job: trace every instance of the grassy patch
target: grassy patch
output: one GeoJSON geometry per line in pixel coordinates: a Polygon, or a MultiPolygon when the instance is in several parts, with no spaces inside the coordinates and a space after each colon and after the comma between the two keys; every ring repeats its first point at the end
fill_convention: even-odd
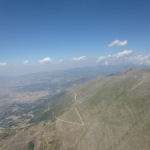
{"type": "Polygon", "coordinates": [[[34,141],[30,141],[28,144],[28,150],[34,150],[35,144],[35,142],[34,141]]]}
{"type": "Polygon", "coordinates": [[[31,119],[29,123],[38,123],[42,121],[51,120],[55,119],[53,118],[53,114],[51,113],[53,113],[58,116],[59,115],[60,115],[71,105],[72,99],[71,101],[71,96],[65,94],[67,93],[63,92],[62,93],[56,94],[55,95],[48,98],[44,100],[37,105],[33,108],[33,113],[34,117],[32,118],[31,119]],[[48,111],[44,111],[46,110],[48,109],[48,111]]]}

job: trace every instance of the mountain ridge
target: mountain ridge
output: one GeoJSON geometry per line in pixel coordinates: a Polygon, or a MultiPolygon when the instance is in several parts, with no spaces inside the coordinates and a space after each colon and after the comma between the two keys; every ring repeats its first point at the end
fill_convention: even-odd
{"type": "Polygon", "coordinates": [[[104,77],[102,76],[98,77],[67,89],[65,93],[58,93],[53,96],[48,97],[38,102],[33,103],[33,105],[28,112],[24,105],[18,109],[23,111],[23,116],[27,115],[31,116],[27,119],[31,119],[33,124],[21,128],[11,129],[1,128],[0,138],[0,149],[10,149],[14,150],[19,149],[26,150],[33,149],[38,150],[42,149],[59,150],[97,150],[101,149],[106,150],[137,150],[137,148],[145,150],[149,150],[150,146],[150,134],[149,130],[150,120],[150,102],[149,98],[150,84],[150,69],[145,69],[133,68],[128,71],[113,75],[104,77]]]}

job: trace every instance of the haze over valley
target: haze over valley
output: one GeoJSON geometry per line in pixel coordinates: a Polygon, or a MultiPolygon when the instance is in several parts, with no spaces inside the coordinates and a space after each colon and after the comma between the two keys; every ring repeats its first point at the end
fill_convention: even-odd
{"type": "Polygon", "coordinates": [[[150,46],[150,0],[145,0],[140,1],[134,0],[128,0],[124,1],[120,0],[0,0],[0,150],[150,150],[150,46]]]}

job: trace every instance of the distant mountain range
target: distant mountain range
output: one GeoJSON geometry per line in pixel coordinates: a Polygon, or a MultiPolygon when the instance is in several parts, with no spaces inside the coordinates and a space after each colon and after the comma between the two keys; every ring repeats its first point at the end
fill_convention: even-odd
{"type": "Polygon", "coordinates": [[[11,86],[23,86],[22,90],[28,89],[29,87],[29,90],[36,90],[37,85],[39,88],[41,85],[41,89],[45,90],[45,88],[53,88],[56,90],[57,87],[58,89],[58,85],[62,84],[63,88],[73,84],[72,82],[79,83],[81,83],[90,79],[94,78],[98,76],[107,76],[118,72],[122,72],[130,68],[129,66],[123,66],[125,67],[117,66],[98,66],[94,67],[84,67],[71,69],[65,70],[61,70],[49,72],[41,72],[30,74],[19,76],[0,76],[0,84],[3,84],[11,86]],[[28,87],[23,87],[25,86],[27,86],[28,87]]]}

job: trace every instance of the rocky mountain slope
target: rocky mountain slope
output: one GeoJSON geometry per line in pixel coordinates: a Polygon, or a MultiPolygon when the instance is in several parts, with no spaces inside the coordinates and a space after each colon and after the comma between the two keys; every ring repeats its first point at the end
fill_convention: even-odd
{"type": "Polygon", "coordinates": [[[132,69],[126,72],[106,77],[99,77],[83,84],[74,86],[68,90],[38,101],[29,106],[19,106],[11,112],[16,112],[10,117],[15,119],[20,116],[17,112],[22,111],[21,116],[26,118],[25,126],[17,125],[16,129],[14,125],[6,128],[3,126],[0,130],[0,149],[5,150],[11,149],[12,150],[78,150],[142,150],[150,150],[150,75],[150,69],[132,69]]]}

